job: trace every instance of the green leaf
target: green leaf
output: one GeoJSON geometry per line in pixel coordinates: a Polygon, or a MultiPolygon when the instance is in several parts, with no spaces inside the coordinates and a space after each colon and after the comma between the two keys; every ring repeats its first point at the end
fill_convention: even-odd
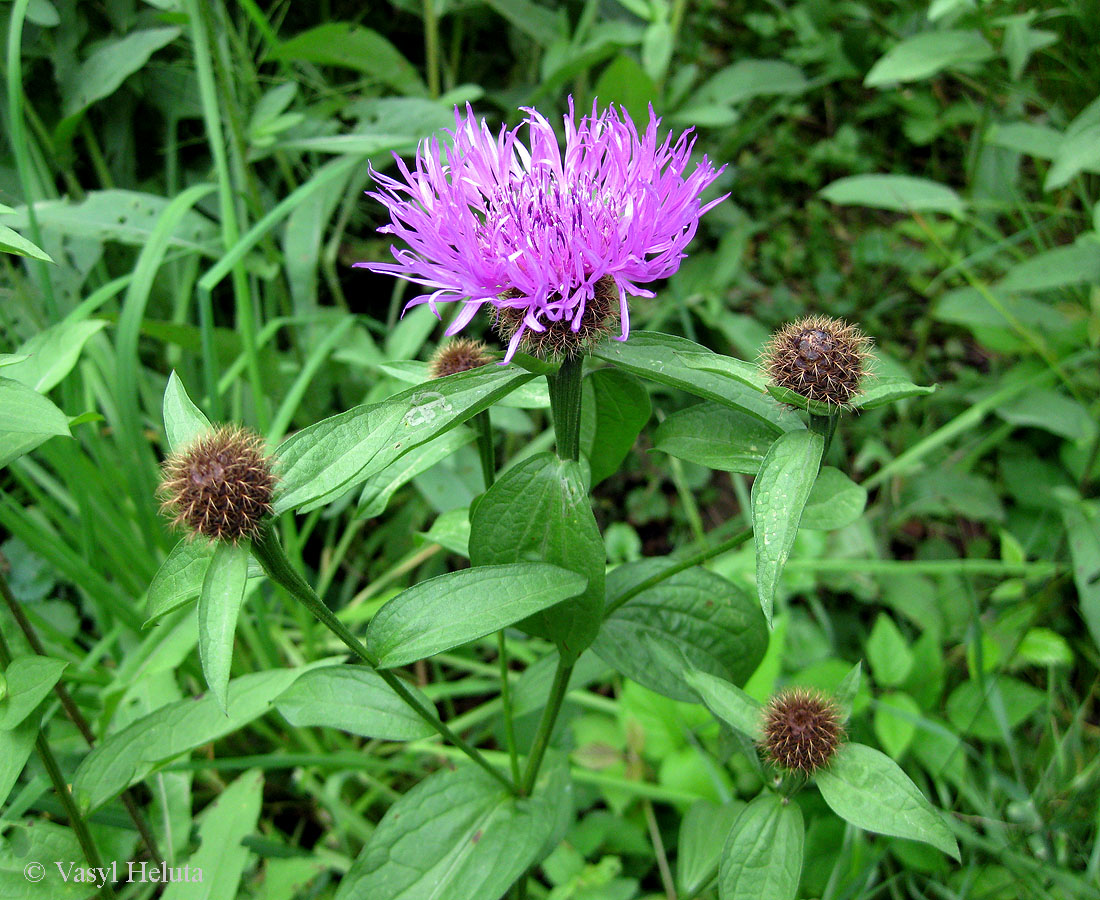
{"type": "MultiPolygon", "coordinates": [[[[1012,266],[1001,281],[996,286],[999,290],[1018,292],[1049,290],[1077,284],[1100,283],[1100,242],[1086,238],[1079,243],[1046,250],[1012,266]]],[[[1095,138],[1100,142],[1100,130],[1095,138]]]]}
{"type": "Polygon", "coordinates": [[[859,695],[862,681],[862,662],[857,662],[836,686],[833,695],[840,709],[843,721],[848,722],[853,712],[853,708],[859,695]]]}
{"type": "Polygon", "coordinates": [[[23,722],[53,690],[67,664],[61,661],[44,656],[35,655],[14,659],[3,673],[7,684],[6,696],[0,702],[0,730],[14,729],[23,722]]]}
{"type": "Polygon", "coordinates": [[[281,490],[275,502],[276,514],[297,508],[304,512],[318,507],[382,470],[405,453],[433,439],[476,415],[516,388],[536,376],[515,368],[490,365],[433,381],[430,385],[416,386],[377,404],[360,406],[321,421],[291,436],[275,451],[280,460],[281,490]]]}
{"type": "Polygon", "coordinates": [[[655,449],[681,459],[714,469],[755,475],[768,450],[776,437],[776,432],[758,419],[740,411],[728,408],[711,401],[704,401],[675,412],[658,425],[653,437],[655,449]]]}
{"type": "Polygon", "coordinates": [[[1097,146],[1100,142],[1100,123],[1093,122],[1076,129],[1072,126],[1068,129],[1055,154],[1052,166],[1048,171],[1043,187],[1045,191],[1053,191],[1065,186],[1082,171],[1095,172],[1100,165],[1100,151],[1097,146]]]}
{"type": "Polygon", "coordinates": [[[47,262],[54,263],[52,257],[38,246],[15,231],[5,225],[0,224],[0,252],[32,258],[47,262]]]}
{"type": "Polygon", "coordinates": [[[995,55],[993,49],[978,30],[945,30],[928,31],[908,38],[892,47],[874,64],[864,80],[865,87],[875,87],[896,83],[922,80],[950,67],[986,61],[995,55]]]}
{"type": "Polygon", "coordinates": [[[183,538],[175,546],[156,573],[148,589],[146,601],[146,620],[143,627],[148,627],[158,619],[178,609],[199,595],[214,551],[214,545],[209,541],[183,538]]]}
{"type": "Polygon", "coordinates": [[[82,810],[88,812],[101,806],[127,788],[182,754],[211,742],[242,727],[269,711],[274,701],[308,668],[286,669],[258,672],[239,677],[230,682],[226,710],[210,695],[170,703],[110,734],[93,748],[80,764],[73,779],[73,794],[82,810]]]}
{"type": "Polygon", "coordinates": [[[876,682],[880,685],[892,687],[900,685],[908,676],[914,662],[913,652],[891,616],[886,613],[879,613],[866,644],[867,659],[876,682]]]}
{"type": "Polygon", "coordinates": [[[604,341],[594,349],[593,355],[635,375],[679,389],[751,415],[778,433],[804,429],[804,425],[797,415],[739,379],[691,367],[682,358],[683,354],[707,352],[704,347],[686,339],[654,332],[633,331],[626,342],[604,341]]]}
{"type": "Polygon", "coordinates": [[[922,717],[920,706],[910,695],[900,692],[892,692],[881,697],[876,701],[873,719],[873,727],[876,737],[888,755],[895,760],[900,760],[908,749],[916,733],[917,726],[922,717]]]}
{"type": "Polygon", "coordinates": [[[809,494],[799,527],[822,530],[832,530],[842,528],[858,520],[866,507],[867,490],[853,481],[846,475],[835,467],[823,466],[809,494]]]}
{"type": "Polygon", "coordinates": [[[70,435],[68,420],[64,413],[43,395],[16,380],[4,377],[0,381],[0,432],[43,436],[70,435]]]}
{"type": "MultiPolygon", "coordinates": [[[[317,726],[335,728],[364,737],[395,741],[415,740],[433,735],[435,731],[409,707],[375,671],[364,667],[339,666],[322,668],[305,673],[276,701],[276,707],[289,723],[298,727],[317,726]]],[[[432,703],[412,685],[405,685],[425,709],[431,709],[432,703]]]]}
{"type": "Polygon", "coordinates": [[[204,898],[229,898],[237,896],[241,878],[251,853],[243,841],[255,832],[263,800],[264,779],[261,770],[250,770],[243,774],[220,793],[216,799],[205,809],[199,831],[200,848],[186,861],[189,868],[202,872],[202,888],[197,892],[194,881],[172,880],[160,900],[199,900],[200,896],[204,898]]]}
{"type": "Polygon", "coordinates": [[[683,351],[676,353],[676,357],[685,365],[690,368],[728,376],[762,393],[767,390],[769,379],[759,365],[747,361],[710,352],[683,351]]]}
{"type": "Polygon", "coordinates": [[[733,684],[708,673],[685,668],[684,677],[712,713],[738,731],[755,742],[762,737],[762,709],[761,704],[733,684]]]}
{"type": "MultiPolygon", "coordinates": [[[[592,648],[603,660],[624,675],[657,692],[674,699],[695,702],[696,695],[675,670],[671,672],[653,657],[647,636],[662,648],[681,655],[693,668],[742,684],[754,671],[766,649],[769,634],[758,605],[730,581],[700,567],[685,570],[638,594],[606,617],[592,648]]],[[[662,565],[645,560],[617,567],[608,577],[607,592],[610,598],[657,572],[662,565]]]]}
{"type": "Polygon", "coordinates": [[[947,699],[946,707],[948,718],[958,732],[987,740],[1003,740],[1006,732],[1019,726],[1045,705],[1047,697],[1044,692],[1025,682],[1003,675],[988,675],[983,679],[973,678],[960,684],[947,699]]]}
{"type": "Polygon", "coordinates": [[[5,367],[4,375],[22,383],[36,391],[47,392],[57,385],[74,367],[87,340],[106,326],[108,322],[100,320],[88,320],[62,321],[37,333],[20,347],[18,352],[27,356],[25,360],[5,367]]]}
{"type": "Polygon", "coordinates": [[[829,767],[816,774],[816,783],[824,800],[837,815],[859,828],[888,835],[929,843],[958,860],[959,854],[957,844],[941,813],[934,809],[917,787],[895,763],[882,753],[864,745],[855,743],[843,746],[829,767]]]}
{"type": "Polygon", "coordinates": [[[142,68],[153,54],[173,41],[182,33],[179,27],[167,27],[132,31],[124,37],[98,42],[95,49],[80,65],[62,68],[61,91],[64,99],[63,108],[65,117],[73,116],[97,101],[111,95],[129,76],[142,68]]]}
{"type": "Polygon", "coordinates": [[[579,464],[558,459],[553,453],[546,452],[529,457],[504,472],[478,503],[471,516],[470,557],[475,567],[533,560],[558,565],[588,579],[586,591],[577,598],[520,622],[519,627],[533,634],[549,638],[557,644],[563,658],[575,659],[594,639],[601,623],[604,598],[605,548],[594,517],[579,464]]]}
{"type": "Polygon", "coordinates": [[[851,401],[853,407],[865,411],[879,408],[908,397],[929,395],[935,392],[936,386],[918,386],[900,376],[880,376],[872,378],[865,378],[861,384],[861,391],[851,401]]]}
{"type": "Polygon", "coordinates": [[[1095,504],[1087,504],[1071,498],[1063,502],[1061,510],[1069,545],[1075,583],[1078,595],[1079,611],[1096,646],[1100,648],[1100,515],[1095,504]]]}
{"type": "Polygon", "coordinates": [[[767,791],[760,794],[744,808],[730,830],[722,854],[718,883],[720,900],[794,900],[797,894],[803,863],[805,833],[802,814],[797,802],[791,802],[767,791]]]}
{"type": "Polygon", "coordinates": [[[802,514],[817,475],[823,450],[823,439],[819,434],[804,430],[788,432],[775,441],[764,460],[751,489],[752,516],[756,556],[756,580],[759,601],[770,626],[774,597],[781,573],[793,546],[802,514]]]}
{"type": "Polygon", "coordinates": [[[204,675],[211,691],[222,707],[226,708],[236,624],[243,598],[248,574],[249,543],[245,540],[238,544],[223,541],[216,544],[204,577],[198,603],[199,653],[204,675]]]}
{"type": "Polygon", "coordinates": [[[165,430],[170,449],[177,451],[184,447],[198,436],[213,430],[211,423],[190,399],[180,377],[173,371],[170,375],[164,394],[162,412],[165,430]]]}
{"type": "Polygon", "coordinates": [[[370,478],[364,483],[356,511],[356,518],[369,518],[382,515],[394,493],[407,483],[474,439],[474,432],[466,428],[459,427],[426,444],[420,446],[401,457],[370,478]]]}
{"type": "Polygon", "coordinates": [[[388,601],[372,619],[366,634],[366,646],[376,658],[378,667],[387,668],[404,665],[477,639],[549,608],[586,590],[585,576],[554,565],[536,562],[523,562],[504,565],[484,564],[422,581],[388,601]]]}
{"type": "Polygon", "coordinates": [[[44,896],[52,900],[86,900],[97,892],[89,893],[87,882],[63,881],[54,861],[62,861],[67,870],[70,865],[75,869],[85,865],[81,848],[72,830],[38,817],[22,822],[5,822],[5,835],[0,838],[0,895],[6,900],[41,900],[44,896]],[[25,868],[33,861],[42,865],[45,881],[35,882],[28,879],[25,868]]]}
{"type": "Polygon", "coordinates": [[[532,797],[518,800],[484,772],[469,766],[437,771],[411,789],[388,809],[361,853],[340,884],[335,900],[356,900],[375,897],[390,900],[478,900],[502,897],[509,887],[534,863],[553,833],[558,810],[564,805],[571,806],[571,786],[565,765],[549,765],[544,771],[532,797]]]}
{"type": "Polygon", "coordinates": [[[716,103],[735,105],[755,97],[802,93],[809,84],[801,69],[783,60],[753,59],[743,59],[718,71],[707,80],[691,98],[691,105],[706,105],[716,103]]]}
{"type": "Polygon", "coordinates": [[[345,22],[329,22],[301,33],[272,49],[268,58],[279,60],[293,60],[353,69],[373,77],[404,95],[427,96],[428,91],[417,70],[386,37],[367,27],[345,22]]]}
{"type": "Polygon", "coordinates": [[[837,415],[838,408],[835,404],[810,398],[790,388],[770,382],[766,385],[767,392],[778,401],[786,405],[799,409],[805,410],[815,415],[824,416],[837,415]]]}
{"type": "Polygon", "coordinates": [[[594,439],[588,453],[591,472],[591,486],[593,487],[617,471],[651,415],[651,405],[648,393],[643,385],[627,373],[613,369],[601,369],[587,375],[595,396],[596,423],[594,439]]]}
{"type": "Polygon", "coordinates": [[[39,729],[39,720],[37,716],[30,716],[14,729],[0,729],[0,806],[5,806],[8,796],[23,770],[34,748],[39,729]]]}
{"type": "Polygon", "coordinates": [[[696,894],[716,873],[727,837],[734,823],[746,806],[743,801],[734,800],[719,806],[709,801],[701,800],[692,805],[684,816],[679,830],[676,876],[676,883],[679,893],[685,895],[696,894]]]}
{"type": "Polygon", "coordinates": [[[954,214],[962,211],[963,203],[958,194],[950,188],[927,179],[904,175],[880,174],[867,174],[845,177],[832,182],[819,192],[824,198],[839,205],[856,205],[901,212],[933,211],[954,214]]]}
{"type": "Polygon", "coordinates": [[[486,0],[486,4],[514,26],[540,45],[546,46],[561,34],[558,17],[549,9],[531,0],[486,0]]]}

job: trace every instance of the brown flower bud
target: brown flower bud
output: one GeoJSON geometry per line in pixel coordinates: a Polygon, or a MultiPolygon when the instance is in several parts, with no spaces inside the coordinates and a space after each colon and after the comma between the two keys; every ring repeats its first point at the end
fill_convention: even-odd
{"type": "Polygon", "coordinates": [[[493,360],[488,354],[486,346],[482,341],[459,338],[449,342],[438,349],[430,362],[430,374],[433,379],[443,377],[483,366],[493,360]]]}
{"type": "Polygon", "coordinates": [[[164,499],[162,511],[174,514],[173,524],[187,529],[191,534],[234,543],[258,535],[263,519],[272,512],[271,501],[276,480],[271,459],[264,455],[262,438],[249,430],[235,426],[223,426],[199,436],[164,460],[160,492],[164,499]]]}
{"type": "Polygon", "coordinates": [[[843,727],[839,708],[832,699],[818,692],[800,688],[785,690],[774,696],[764,708],[763,735],[760,744],[766,758],[781,770],[808,775],[828,765],[840,746],[843,736],[843,727]]]}
{"type": "MultiPolygon", "coordinates": [[[[619,322],[619,293],[613,276],[604,276],[595,283],[593,298],[586,303],[578,329],[574,331],[572,320],[566,319],[556,322],[544,322],[545,330],[538,332],[528,327],[520,338],[519,349],[539,359],[557,361],[586,354],[605,337],[613,333],[619,322]]],[[[507,344],[519,329],[528,308],[494,307],[493,325],[503,343],[507,344]]],[[[504,299],[520,295],[506,292],[500,296],[504,299]]]]}
{"type": "Polygon", "coordinates": [[[816,315],[803,318],[788,324],[774,334],[764,350],[762,364],[774,384],[797,393],[810,400],[841,407],[848,406],[851,400],[860,390],[860,383],[866,372],[871,341],[860,329],[839,319],[816,315]]]}

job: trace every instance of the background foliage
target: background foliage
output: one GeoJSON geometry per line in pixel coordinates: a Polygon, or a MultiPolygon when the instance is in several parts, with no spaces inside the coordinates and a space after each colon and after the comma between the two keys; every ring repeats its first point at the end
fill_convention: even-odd
{"type": "MultiPolygon", "coordinates": [[[[1100,18],[1093,3],[729,2],[470,0],[380,3],[18,0],[0,4],[0,30],[7,36],[0,174],[0,247],[0,287],[0,520],[5,580],[59,668],[34,674],[35,685],[63,680],[100,739],[202,689],[193,612],[181,611],[142,631],[144,596],[175,539],[156,514],[157,462],[168,449],[159,409],[173,368],[211,419],[244,421],[277,441],[323,417],[403,391],[442,333],[425,308],[400,318],[406,287],[349,266],[388,255],[379,206],[363,197],[370,173],[453,119],[452,106],[468,102],[494,122],[515,123],[524,104],[547,112],[616,101],[643,120],[649,102],[672,128],[697,127],[700,151],[728,167],[719,184],[733,196],[707,216],[689,259],[653,300],[633,304],[634,327],[680,334],[722,353],[753,360],[771,329],[804,312],[848,316],[876,339],[880,375],[903,375],[938,391],[849,419],[826,460],[858,482],[848,525],[828,533],[803,526],[779,587],[769,651],[745,687],[758,700],[783,683],[835,688],[856,661],[865,666],[849,732],[897,760],[949,817],[963,855],[958,865],[925,846],[848,829],[809,798],[802,897],[1097,897],[1100,854],[1096,701],[1100,607],[1099,425],[1100,173],[1100,18]]],[[[329,897],[392,802],[445,761],[415,720],[395,721],[387,739],[356,738],[355,709],[343,730],[314,726],[305,686],[283,696],[278,670],[342,650],[281,592],[253,578],[232,665],[253,705],[231,722],[206,698],[146,749],[140,801],[165,852],[217,872],[219,897],[329,897]]],[[[712,853],[707,806],[754,794],[760,778],[700,705],[656,694],[585,653],[554,743],[569,753],[578,817],[538,870],[534,896],[582,900],[689,895],[712,853]]],[[[472,432],[461,428],[332,504],[282,521],[284,541],[346,625],[360,631],[383,602],[410,584],[465,565],[468,504],[483,488],[472,432]]],[[[673,387],[649,384],[653,413],[637,444],[593,491],[609,565],[698,546],[705,533],[747,523],[750,478],[716,470],[697,436],[739,426],[717,407],[673,387]]],[[[25,858],[81,858],[39,764],[30,755],[33,730],[4,731],[0,784],[9,786],[0,861],[2,895],[39,897],[21,876],[25,858]]],[[[470,741],[501,745],[495,641],[490,637],[413,667],[422,692],[470,741]]],[[[545,642],[508,631],[519,741],[529,743],[549,682],[545,642]]],[[[506,459],[518,461],[553,444],[545,409],[530,403],[494,409],[506,459]]],[[[52,699],[41,720],[69,781],[88,745],[52,699]]],[[[98,842],[120,860],[137,846],[129,821],[113,802],[91,817],[98,842]]],[[[753,552],[749,545],[713,560],[711,569],[752,593],[753,552]]],[[[18,656],[29,652],[5,610],[0,621],[18,656]]]]}

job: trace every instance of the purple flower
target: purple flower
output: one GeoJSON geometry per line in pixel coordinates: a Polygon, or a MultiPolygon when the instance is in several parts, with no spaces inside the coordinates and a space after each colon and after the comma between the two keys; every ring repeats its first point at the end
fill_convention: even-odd
{"type": "Polygon", "coordinates": [[[640,134],[625,110],[594,111],[576,122],[570,97],[564,154],[551,124],[534,109],[524,108],[528,118],[513,130],[502,128],[495,137],[467,104],[465,117],[457,107],[449,145],[434,137],[420,143],[412,171],[397,157],[400,180],[372,171],[380,190],[369,194],[387,207],[392,221],[378,230],[403,240],[409,249],[391,248],[395,263],[356,263],[375,272],[398,275],[427,289],[405,307],[428,303],[438,317],[438,302],[464,301],[464,307],[446,331],[449,336],[460,331],[485,303],[493,308],[509,342],[505,360],[510,360],[525,335],[534,339],[549,329],[564,332],[592,331],[592,310],[603,298],[617,298],[622,340],[629,334],[628,296],[654,296],[640,285],[671,276],[677,269],[702,215],[725,197],[701,206],[699,196],[720,174],[705,156],[685,178],[694,139],[688,132],[658,140],[659,120],[652,111],[644,134],[640,134]],[[518,140],[522,126],[528,127],[529,147],[518,140]]]}

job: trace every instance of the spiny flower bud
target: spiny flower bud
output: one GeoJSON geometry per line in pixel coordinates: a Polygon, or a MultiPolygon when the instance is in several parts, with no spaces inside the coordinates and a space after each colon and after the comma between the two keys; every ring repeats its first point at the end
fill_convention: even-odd
{"type": "Polygon", "coordinates": [[[781,770],[808,775],[826,766],[836,753],[844,736],[839,707],[832,699],[818,692],[800,688],[783,690],[772,698],[763,710],[763,736],[760,743],[766,758],[781,770]]]}
{"type": "Polygon", "coordinates": [[[437,350],[430,363],[430,374],[433,379],[443,377],[483,366],[491,361],[485,344],[481,341],[460,338],[451,341],[437,350]]]}
{"type": "Polygon", "coordinates": [[[772,336],[763,353],[763,365],[774,384],[797,393],[810,400],[841,407],[847,406],[860,389],[860,382],[866,371],[871,341],[859,328],[842,320],[818,315],[803,318],[788,324],[772,336]]]}
{"type": "MultiPolygon", "coordinates": [[[[585,354],[616,328],[619,320],[620,299],[614,277],[604,276],[595,283],[593,297],[586,302],[578,328],[574,331],[572,319],[566,318],[556,322],[544,320],[545,330],[539,332],[524,324],[528,308],[504,306],[494,307],[493,325],[503,342],[510,343],[514,335],[522,329],[518,348],[531,355],[546,360],[560,360],[585,354]]],[[[501,294],[501,301],[520,296],[512,291],[501,294]]]]}
{"type": "Polygon", "coordinates": [[[222,426],[195,439],[165,460],[160,492],[165,499],[161,510],[174,514],[173,525],[186,528],[192,534],[235,543],[258,534],[264,518],[271,513],[271,501],[276,480],[272,470],[272,460],[263,454],[263,442],[259,435],[238,426],[222,426]]]}

